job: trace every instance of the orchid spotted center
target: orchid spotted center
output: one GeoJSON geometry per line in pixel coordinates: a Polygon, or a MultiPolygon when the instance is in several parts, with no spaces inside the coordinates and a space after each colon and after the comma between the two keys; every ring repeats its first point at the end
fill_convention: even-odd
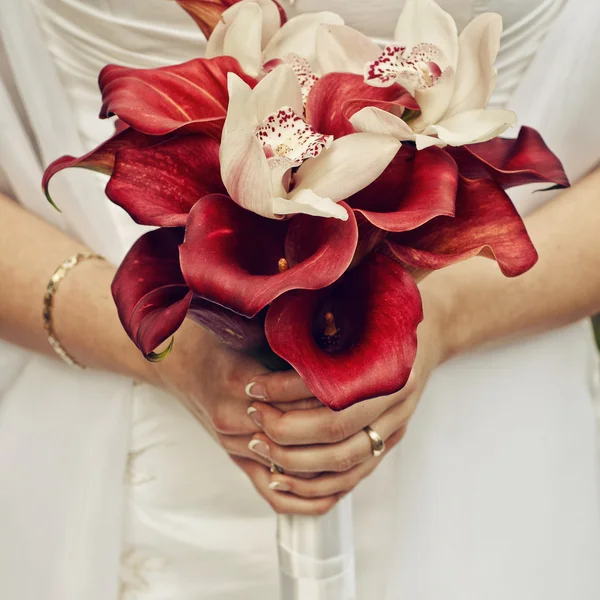
{"type": "Polygon", "coordinates": [[[409,52],[407,48],[399,45],[389,45],[375,61],[367,64],[365,76],[365,81],[371,85],[378,87],[388,87],[397,82],[410,90],[421,90],[431,87],[436,84],[442,74],[438,63],[442,55],[441,51],[433,44],[422,43],[416,46],[409,52]]]}
{"type": "Polygon", "coordinates": [[[289,65],[296,75],[301,87],[303,104],[306,105],[310,92],[319,79],[312,69],[308,60],[305,58],[297,54],[290,53],[284,58],[283,63],[289,65]]]}
{"type": "Polygon", "coordinates": [[[333,136],[323,135],[317,132],[300,116],[290,107],[282,107],[279,111],[268,116],[255,130],[255,135],[262,144],[271,169],[280,168],[292,168],[299,167],[308,159],[317,157],[322,151],[330,146],[333,141],[333,136]]]}

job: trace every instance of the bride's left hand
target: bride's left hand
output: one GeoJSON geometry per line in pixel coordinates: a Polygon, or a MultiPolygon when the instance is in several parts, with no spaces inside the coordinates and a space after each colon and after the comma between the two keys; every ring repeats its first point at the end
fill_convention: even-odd
{"type": "MultiPolygon", "coordinates": [[[[306,498],[340,497],[349,492],[375,469],[383,457],[373,457],[371,442],[364,430],[368,425],[384,439],[387,453],[402,439],[431,372],[441,361],[444,354],[441,319],[433,307],[434,303],[425,301],[425,319],[418,329],[418,353],[411,376],[406,386],[399,392],[389,396],[364,401],[341,412],[335,412],[326,407],[299,410],[283,411],[269,403],[269,396],[281,397],[279,385],[283,380],[290,385],[290,374],[271,374],[259,377],[251,391],[256,395],[256,390],[266,397],[252,404],[251,416],[263,431],[254,436],[251,448],[283,469],[285,474],[273,474],[262,483],[279,492],[285,492],[306,498]],[[301,475],[314,475],[310,479],[301,475]],[[270,394],[270,388],[277,393],[270,394]]],[[[294,388],[304,384],[294,382],[294,388]]]]}

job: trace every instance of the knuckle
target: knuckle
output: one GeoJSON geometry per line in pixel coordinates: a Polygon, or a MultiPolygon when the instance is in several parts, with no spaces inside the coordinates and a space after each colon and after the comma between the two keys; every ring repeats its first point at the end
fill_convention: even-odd
{"type": "Polygon", "coordinates": [[[331,442],[339,442],[344,440],[347,436],[347,428],[344,420],[337,415],[333,415],[326,423],[324,430],[325,435],[327,440],[331,442]]]}
{"type": "Polygon", "coordinates": [[[225,403],[220,403],[216,407],[211,419],[213,427],[218,434],[236,434],[234,423],[231,417],[230,411],[225,403]]]}
{"type": "Polygon", "coordinates": [[[271,439],[275,442],[279,444],[285,444],[285,440],[289,437],[288,427],[284,417],[282,417],[272,422],[265,422],[264,426],[264,430],[271,439]]]}
{"type": "Polygon", "coordinates": [[[217,433],[216,437],[218,442],[227,452],[231,452],[233,449],[231,442],[231,436],[225,435],[221,433],[217,433]]]}
{"type": "Polygon", "coordinates": [[[336,472],[344,472],[348,471],[354,467],[357,462],[355,457],[350,453],[346,451],[340,451],[334,456],[333,463],[333,467],[336,472]]]}

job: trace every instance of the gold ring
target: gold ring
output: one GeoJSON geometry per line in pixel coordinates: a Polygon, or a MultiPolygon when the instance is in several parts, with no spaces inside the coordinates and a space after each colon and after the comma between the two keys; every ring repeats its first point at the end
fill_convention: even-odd
{"type": "Polygon", "coordinates": [[[270,466],[270,472],[273,474],[284,474],[284,473],[283,469],[274,463],[272,462],[270,466]]]}
{"type": "Polygon", "coordinates": [[[374,457],[379,457],[384,453],[385,449],[385,443],[381,436],[374,430],[368,426],[363,429],[369,437],[371,444],[372,453],[374,457]]]}

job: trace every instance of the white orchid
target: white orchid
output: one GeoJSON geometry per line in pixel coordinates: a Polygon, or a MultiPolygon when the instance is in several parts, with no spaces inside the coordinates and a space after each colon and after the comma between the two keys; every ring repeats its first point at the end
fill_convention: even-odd
{"type": "Polygon", "coordinates": [[[236,58],[246,73],[254,77],[260,76],[263,72],[263,64],[276,60],[290,62],[295,70],[300,73],[310,73],[316,60],[316,38],[319,27],[324,24],[343,25],[343,19],[334,13],[328,12],[308,13],[292,18],[282,26],[279,9],[273,0],[242,0],[224,11],[220,21],[216,26],[208,41],[205,56],[209,58],[226,55],[236,58]]]}
{"type": "Polygon", "coordinates": [[[351,121],[356,130],[391,134],[399,140],[414,140],[420,149],[433,145],[460,145],[486,141],[495,137],[516,123],[516,115],[510,110],[485,108],[495,88],[496,74],[494,63],[498,52],[502,28],[501,16],[494,13],[482,14],[469,23],[459,37],[454,19],[432,0],[408,0],[395,30],[395,43],[382,50],[370,39],[349,27],[341,26],[321,27],[317,42],[317,53],[321,68],[324,72],[345,71],[364,74],[366,82],[373,86],[386,87],[398,82],[413,95],[420,107],[420,112],[401,117],[375,107],[366,107],[352,116],[351,121]]]}
{"type": "Polygon", "coordinates": [[[292,68],[282,64],[264,77],[253,90],[235,74],[230,73],[228,81],[230,100],[220,151],[221,173],[226,188],[233,200],[243,207],[268,218],[273,218],[300,213],[346,220],[348,216],[346,209],[338,204],[374,181],[390,163],[400,147],[400,143],[388,135],[372,133],[357,133],[335,140],[316,131],[304,120],[301,86],[292,68]]]}

